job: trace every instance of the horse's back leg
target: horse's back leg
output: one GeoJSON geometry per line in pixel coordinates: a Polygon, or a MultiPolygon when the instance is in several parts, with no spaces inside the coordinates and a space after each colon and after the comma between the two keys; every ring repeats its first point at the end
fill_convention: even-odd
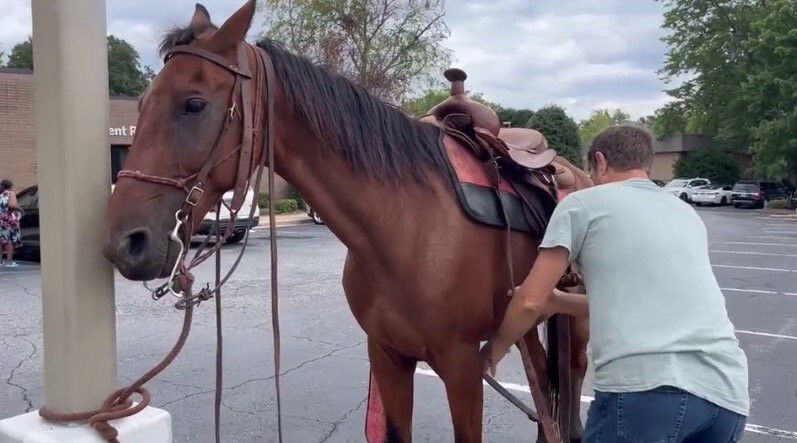
{"type": "Polygon", "coordinates": [[[380,345],[369,337],[368,342],[368,348],[369,358],[386,416],[386,438],[388,443],[399,443],[412,442],[413,383],[415,370],[417,361],[408,357],[399,354],[391,349],[380,345]]]}
{"type": "Polygon", "coordinates": [[[443,381],[445,386],[453,423],[455,442],[461,443],[482,442],[483,395],[482,372],[478,357],[478,343],[468,344],[460,344],[450,343],[442,351],[434,353],[434,360],[430,363],[443,381]]]}
{"type": "Polygon", "coordinates": [[[589,337],[589,321],[588,317],[580,318],[570,318],[571,360],[571,377],[572,399],[572,413],[570,421],[570,432],[571,442],[581,441],[584,431],[580,413],[580,409],[581,391],[588,364],[587,359],[586,350],[589,337]]]}

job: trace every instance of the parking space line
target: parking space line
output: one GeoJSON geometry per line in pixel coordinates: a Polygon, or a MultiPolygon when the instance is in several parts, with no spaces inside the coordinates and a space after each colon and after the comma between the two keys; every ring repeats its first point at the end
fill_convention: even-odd
{"type": "Polygon", "coordinates": [[[789,238],[791,237],[775,236],[747,236],[747,238],[766,239],[773,239],[777,240],[792,239],[797,240],[797,237],[789,238]]]}
{"type": "Polygon", "coordinates": [[[775,256],[784,257],[797,258],[797,255],[793,254],[787,254],[769,253],[763,252],[741,251],[714,250],[709,250],[710,253],[722,253],[731,254],[752,255],[775,256]]]}
{"type": "Polygon", "coordinates": [[[770,230],[765,228],[763,231],[764,232],[768,234],[793,234],[797,233],[797,230],[787,231],[770,230]]]}
{"type": "Polygon", "coordinates": [[[760,267],[744,266],[728,265],[712,264],[712,267],[719,268],[739,269],[752,270],[768,271],[777,272],[797,272],[797,270],[792,269],[770,268],[760,267]]]}
{"type": "Polygon", "coordinates": [[[722,242],[712,242],[720,244],[739,245],[748,245],[765,246],[788,247],[797,247],[797,244],[783,243],[768,243],[748,242],[728,241],[722,242]]]}
{"type": "Polygon", "coordinates": [[[781,293],[774,291],[762,290],[750,289],[728,288],[719,288],[723,291],[742,292],[753,293],[768,294],[772,294],[776,295],[781,293]]]}
{"type": "Polygon", "coordinates": [[[790,340],[794,340],[797,341],[797,337],[785,335],[777,334],[762,332],[742,330],[734,330],[738,334],[743,334],[775,338],[790,340]]]}
{"type": "MultiPolygon", "coordinates": [[[[762,426],[753,424],[745,424],[745,431],[779,437],[793,439],[797,439],[797,432],[790,431],[762,426]]],[[[530,393],[530,390],[528,386],[520,384],[503,382],[499,382],[499,384],[508,390],[517,392],[530,393]]],[[[439,377],[433,370],[422,368],[416,369],[416,374],[432,377],[439,378],[439,377]]],[[[582,403],[589,403],[594,400],[594,397],[582,394],[580,399],[582,403]]],[[[486,385],[486,381],[482,383],[486,385]]]]}

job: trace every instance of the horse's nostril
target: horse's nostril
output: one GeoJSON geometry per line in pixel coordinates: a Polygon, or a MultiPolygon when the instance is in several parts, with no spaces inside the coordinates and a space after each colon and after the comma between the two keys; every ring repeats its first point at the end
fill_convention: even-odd
{"type": "Polygon", "coordinates": [[[132,256],[138,256],[144,252],[147,246],[148,238],[147,232],[142,230],[131,233],[128,237],[128,253],[132,256]]]}

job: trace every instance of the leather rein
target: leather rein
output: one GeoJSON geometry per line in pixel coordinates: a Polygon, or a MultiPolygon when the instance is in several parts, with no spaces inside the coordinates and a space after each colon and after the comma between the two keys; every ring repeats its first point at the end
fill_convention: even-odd
{"type": "MultiPolygon", "coordinates": [[[[107,421],[127,417],[141,411],[149,404],[152,395],[142,386],[169,365],[180,351],[188,336],[194,308],[203,301],[215,298],[217,331],[214,424],[216,442],[220,442],[220,414],[223,366],[222,361],[221,289],[240,263],[248,242],[249,233],[247,229],[241,249],[233,264],[222,279],[220,269],[221,247],[234,231],[235,220],[244,202],[255,171],[253,189],[259,190],[264,167],[268,163],[269,227],[271,262],[271,307],[273,335],[278,442],[282,440],[280,381],[280,339],[278,309],[277,250],[276,244],[274,154],[275,133],[274,114],[274,70],[270,58],[258,47],[243,42],[239,47],[237,65],[209,51],[194,46],[176,46],[165,56],[165,63],[177,55],[193,56],[212,63],[233,74],[235,78],[224,123],[203,166],[198,172],[179,178],[152,175],[136,170],[123,170],[118,173],[119,178],[126,178],[180,189],[186,196],[181,208],[175,213],[175,225],[168,238],[180,247],[179,255],[167,281],[155,289],[145,286],[156,301],[169,293],[177,298],[176,308],[185,312],[181,334],[172,349],[161,362],[129,386],[113,392],[98,410],[65,414],[42,408],[39,412],[43,419],[59,422],[88,421],[106,441],[117,442],[118,432],[107,421]],[[214,169],[235,155],[239,155],[233,199],[229,205],[219,202],[216,207],[216,219],[214,227],[201,244],[190,261],[186,262],[193,227],[192,210],[204,198],[206,182],[214,169]],[[211,288],[209,283],[197,293],[193,292],[194,275],[190,271],[211,256],[215,254],[215,285],[211,288]],[[219,147],[232,122],[235,118],[242,118],[242,142],[228,154],[219,159],[219,147]],[[219,233],[219,214],[222,203],[230,210],[230,220],[224,233],[219,233]],[[142,398],[136,405],[129,399],[135,392],[142,398]],[[250,72],[248,53],[253,55],[255,63],[250,72]],[[255,149],[260,149],[260,161],[255,165],[255,149]],[[212,247],[206,248],[213,235],[216,239],[212,247]],[[258,128],[265,116],[266,130],[258,128]],[[263,115],[263,102],[267,105],[267,115],[263,115]],[[259,136],[262,146],[255,146],[259,136]]],[[[259,196],[255,191],[248,219],[253,218],[259,196]]]]}

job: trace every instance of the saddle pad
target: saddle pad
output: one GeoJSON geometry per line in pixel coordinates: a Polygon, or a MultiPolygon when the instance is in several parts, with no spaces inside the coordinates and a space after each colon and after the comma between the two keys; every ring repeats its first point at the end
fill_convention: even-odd
{"type": "MultiPolygon", "coordinates": [[[[489,175],[491,166],[481,162],[463,145],[446,134],[443,138],[443,145],[448,155],[457,183],[455,191],[461,206],[468,217],[482,224],[497,228],[506,228],[503,213],[489,175]]],[[[506,211],[511,229],[519,231],[542,234],[545,227],[539,217],[529,214],[529,210],[525,207],[514,185],[503,178],[499,186],[501,200],[506,211]]]]}

